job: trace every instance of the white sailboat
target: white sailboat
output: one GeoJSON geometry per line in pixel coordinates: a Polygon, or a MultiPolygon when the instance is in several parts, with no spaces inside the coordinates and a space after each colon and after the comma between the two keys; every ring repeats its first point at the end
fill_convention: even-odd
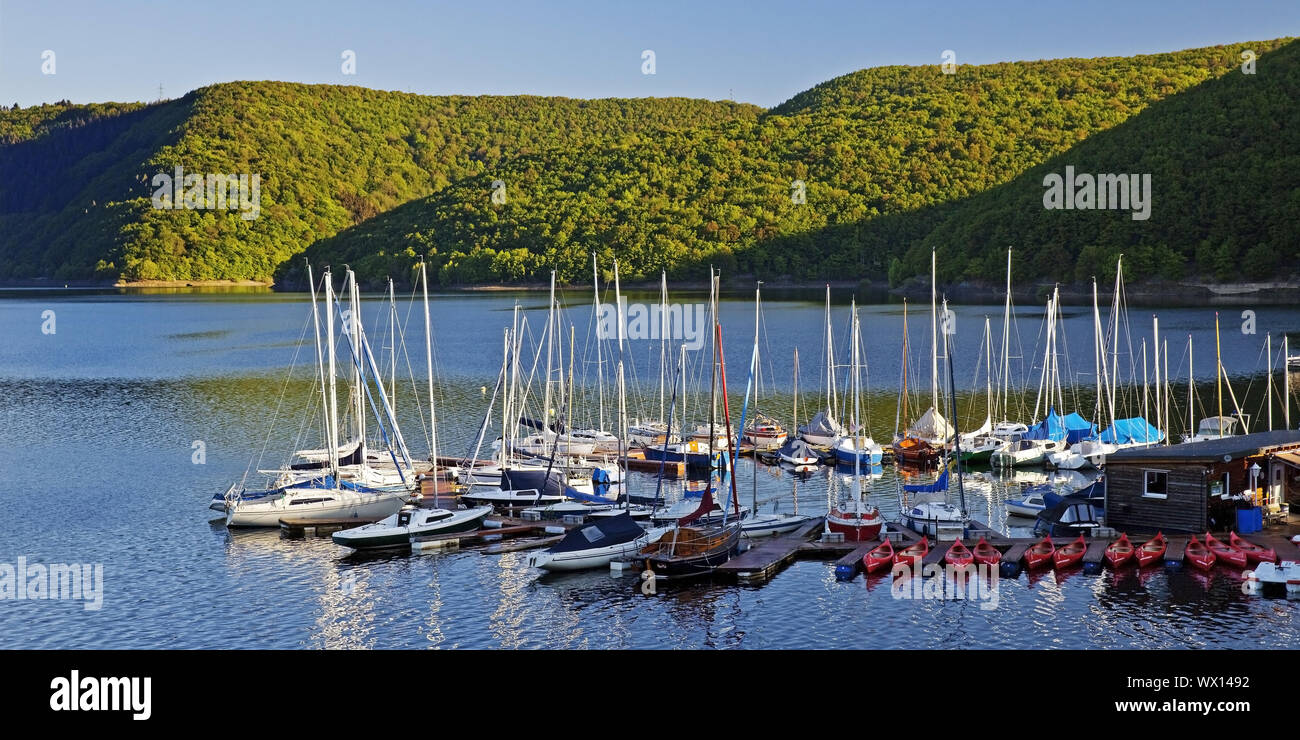
{"type": "MultiPolygon", "coordinates": [[[[326,415],[328,432],[327,449],[332,450],[329,475],[321,485],[307,485],[286,487],[270,495],[248,498],[234,494],[225,511],[227,527],[275,527],[285,518],[316,521],[349,519],[376,520],[396,513],[404,503],[404,496],[396,492],[365,490],[363,486],[351,485],[339,478],[338,458],[337,397],[335,381],[334,314],[335,304],[329,270],[324,275],[327,324],[328,371],[323,378],[328,389],[326,415]]],[[[363,357],[374,372],[373,358],[368,353],[360,323],[358,293],[353,273],[348,270],[348,282],[351,301],[351,352],[354,369],[354,381],[359,389],[364,389],[363,357]]],[[[412,469],[381,383],[376,389],[388,418],[396,444],[400,447],[408,472],[412,469]]],[[[319,322],[315,317],[315,293],[313,284],[313,322],[319,322]]],[[[358,437],[364,439],[363,430],[358,437]]]]}

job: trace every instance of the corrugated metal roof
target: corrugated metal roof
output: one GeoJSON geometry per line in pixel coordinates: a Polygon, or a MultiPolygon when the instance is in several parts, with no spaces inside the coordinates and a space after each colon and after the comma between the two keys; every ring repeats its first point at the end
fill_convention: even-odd
{"type": "Polygon", "coordinates": [[[1263,452],[1270,448],[1300,443],[1300,430],[1276,430],[1278,431],[1229,436],[1219,439],[1193,443],[1125,449],[1107,456],[1106,465],[1149,460],[1180,461],[1194,462],[1199,461],[1221,461],[1226,456],[1234,459],[1263,452]]]}

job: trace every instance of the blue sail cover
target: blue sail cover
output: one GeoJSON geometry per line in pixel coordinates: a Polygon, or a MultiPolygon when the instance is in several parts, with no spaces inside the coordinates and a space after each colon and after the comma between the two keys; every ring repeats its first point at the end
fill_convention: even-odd
{"type": "Polygon", "coordinates": [[[909,492],[914,493],[923,493],[945,491],[948,489],[948,469],[945,467],[938,479],[933,483],[916,485],[904,484],[904,489],[909,492]]]}
{"type": "Polygon", "coordinates": [[[1163,434],[1141,417],[1116,420],[1112,426],[1100,434],[1099,439],[1103,442],[1115,444],[1144,443],[1158,443],[1164,440],[1163,434]]]}
{"type": "Polygon", "coordinates": [[[1059,441],[1065,439],[1067,434],[1063,418],[1051,407],[1045,419],[1029,427],[1028,431],[1022,434],[1022,439],[1035,440],[1042,440],[1049,439],[1059,441]]]}
{"type": "Polygon", "coordinates": [[[1072,444],[1085,439],[1093,438],[1097,433],[1097,426],[1091,422],[1088,421],[1076,412],[1072,412],[1064,418],[1064,425],[1066,432],[1066,441],[1072,444]]]}

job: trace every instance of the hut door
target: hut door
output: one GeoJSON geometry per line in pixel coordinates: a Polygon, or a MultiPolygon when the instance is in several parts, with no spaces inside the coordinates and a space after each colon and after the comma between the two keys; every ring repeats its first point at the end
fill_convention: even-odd
{"type": "Polygon", "coordinates": [[[1270,467],[1271,478],[1269,488],[1269,504],[1279,504],[1283,501],[1284,493],[1285,465],[1274,462],[1270,467]]]}

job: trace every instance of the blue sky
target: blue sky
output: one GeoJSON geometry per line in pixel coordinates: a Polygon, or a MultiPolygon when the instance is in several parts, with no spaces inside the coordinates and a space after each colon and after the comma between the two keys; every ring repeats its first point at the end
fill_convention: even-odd
{"type": "Polygon", "coordinates": [[[365,0],[347,2],[282,0],[201,2],[0,0],[0,102],[25,106],[67,98],[77,102],[153,100],[160,84],[169,99],[210,83],[240,79],[265,79],[344,84],[431,94],[527,94],[596,97],[681,96],[738,100],[770,107],[819,82],[861,68],[892,64],[937,64],[944,49],[954,50],[958,64],[1161,52],[1208,45],[1300,35],[1300,2],[1287,0],[1252,2],[1026,1],[946,2],[687,1],[527,2],[512,0],[465,0],[457,3],[365,0]],[[346,48],[356,53],[356,75],[343,75],[341,55],[346,48]],[[642,74],[642,50],[655,51],[655,75],[642,74]],[[55,74],[42,74],[43,51],[54,51],[55,74]]]}

